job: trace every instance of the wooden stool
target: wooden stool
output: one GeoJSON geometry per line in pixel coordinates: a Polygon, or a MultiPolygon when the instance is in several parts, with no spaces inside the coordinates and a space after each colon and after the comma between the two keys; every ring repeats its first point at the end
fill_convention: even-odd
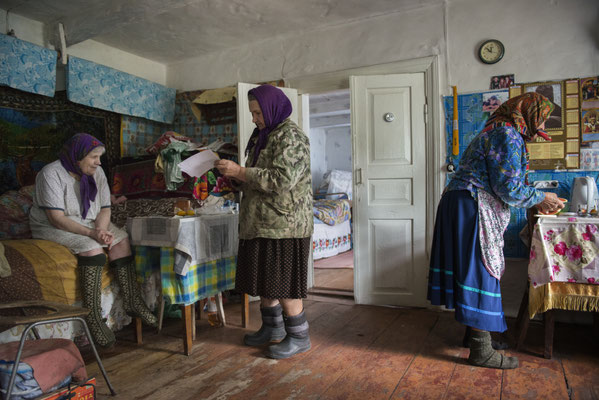
{"type": "Polygon", "coordinates": [[[12,327],[18,325],[24,325],[26,326],[21,336],[20,341],[6,393],[5,398],[10,399],[14,384],[25,341],[30,331],[32,331],[37,339],[40,339],[35,329],[38,325],[72,321],[77,321],[81,323],[94,354],[99,367],[110,391],[113,396],[116,394],[109,380],[93,341],[87,325],[83,318],[89,313],[88,309],[72,306],[66,304],[51,302],[40,300],[34,300],[30,301],[22,301],[0,304],[0,309],[21,309],[24,314],[26,309],[40,309],[48,312],[40,315],[8,316],[0,316],[0,325],[12,327]]]}

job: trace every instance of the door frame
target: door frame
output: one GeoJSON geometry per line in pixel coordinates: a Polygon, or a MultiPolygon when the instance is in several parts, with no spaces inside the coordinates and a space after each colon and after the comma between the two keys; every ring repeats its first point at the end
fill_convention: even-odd
{"type": "MultiPolygon", "coordinates": [[[[345,89],[349,89],[349,77],[353,75],[379,75],[423,72],[425,79],[425,93],[427,101],[427,107],[425,121],[425,133],[427,165],[426,170],[426,247],[427,259],[430,259],[430,250],[432,239],[435,213],[444,185],[444,179],[445,175],[442,170],[444,158],[445,141],[442,128],[441,111],[441,97],[439,89],[440,74],[438,56],[430,56],[428,57],[375,65],[295,78],[285,79],[285,86],[297,89],[299,94],[305,93],[312,94],[345,89]]],[[[313,276],[309,270],[308,288],[313,287],[313,276]]],[[[309,267],[313,274],[313,263],[309,267]]],[[[354,144],[352,142],[352,158],[354,144]]],[[[354,274],[355,280],[358,274],[354,274]]]]}

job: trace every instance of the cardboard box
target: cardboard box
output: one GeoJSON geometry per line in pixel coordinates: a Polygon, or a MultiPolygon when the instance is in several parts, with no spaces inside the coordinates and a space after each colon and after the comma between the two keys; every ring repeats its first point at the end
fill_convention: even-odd
{"type": "Polygon", "coordinates": [[[96,379],[97,378],[93,377],[87,380],[84,384],[77,385],[71,382],[71,389],[69,395],[69,389],[67,388],[60,389],[51,393],[46,394],[38,398],[38,400],[60,400],[64,399],[81,400],[95,400],[95,393],[96,379]]]}

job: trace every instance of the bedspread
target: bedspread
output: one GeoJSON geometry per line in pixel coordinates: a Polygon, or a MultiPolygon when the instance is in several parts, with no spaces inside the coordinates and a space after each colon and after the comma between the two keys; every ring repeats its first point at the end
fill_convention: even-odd
{"type": "MultiPolygon", "coordinates": [[[[11,267],[11,275],[0,279],[0,303],[23,300],[44,300],[68,304],[81,305],[76,257],[65,247],[50,241],[34,239],[2,240],[5,250],[5,255],[11,267]]],[[[109,327],[116,332],[133,320],[124,312],[120,288],[106,265],[102,275],[102,290],[101,299],[102,315],[109,327]]],[[[80,325],[69,322],[54,324],[40,325],[38,329],[42,338],[72,338],[82,333],[80,325]]],[[[151,309],[155,306],[160,285],[158,271],[155,276],[145,279],[142,286],[142,295],[151,309]]],[[[16,326],[0,334],[0,343],[18,339],[24,327],[16,326]]]]}
{"type": "Polygon", "coordinates": [[[314,200],[313,205],[313,213],[315,217],[327,224],[332,226],[335,225],[340,224],[345,221],[350,219],[351,215],[351,209],[349,201],[344,199],[328,200],[330,199],[323,199],[321,200],[314,200]]]}

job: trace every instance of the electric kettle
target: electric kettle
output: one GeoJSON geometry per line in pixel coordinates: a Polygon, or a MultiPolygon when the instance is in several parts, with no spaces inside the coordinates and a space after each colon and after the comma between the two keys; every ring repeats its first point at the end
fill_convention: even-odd
{"type": "Polygon", "coordinates": [[[570,211],[577,212],[581,208],[589,212],[595,207],[595,201],[599,198],[597,186],[595,180],[591,177],[576,177],[573,182],[570,205],[570,211]]]}

